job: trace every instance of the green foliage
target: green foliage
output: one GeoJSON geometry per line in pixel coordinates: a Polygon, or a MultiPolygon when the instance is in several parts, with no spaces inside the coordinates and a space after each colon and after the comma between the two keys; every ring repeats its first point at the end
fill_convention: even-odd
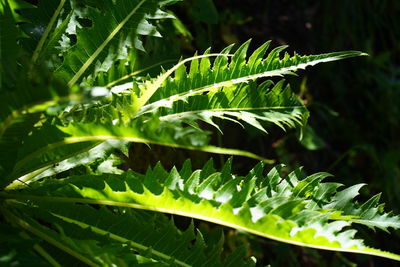
{"type": "Polygon", "coordinates": [[[247,151],[213,145],[211,128],[223,133],[222,121],[227,120],[245,127],[250,126],[267,134],[270,127],[278,126],[285,131],[304,128],[310,113],[281,77],[316,64],[365,55],[356,51],[339,52],[307,56],[282,54],[285,46],[276,47],[267,53],[270,42],[266,42],[247,57],[250,40],[232,52],[232,44],[218,53],[207,52],[179,61],[169,70],[162,69],[158,76],[152,77],[148,71],[152,66],[139,66],[138,61],[145,57],[140,51],[146,47],[142,42],[161,37],[158,28],[162,21],[175,18],[164,9],[175,0],[65,1],[39,1],[37,7],[9,0],[1,4],[1,21],[10,26],[1,35],[1,65],[11,68],[1,73],[0,104],[0,190],[1,229],[17,232],[19,237],[7,238],[16,249],[2,250],[1,261],[22,262],[29,258],[35,261],[45,260],[52,265],[70,265],[78,262],[93,266],[108,265],[253,266],[256,260],[246,254],[246,247],[240,247],[230,253],[223,253],[224,237],[211,231],[200,231],[193,222],[187,227],[178,227],[171,214],[207,221],[282,242],[312,248],[368,254],[400,260],[399,255],[370,248],[357,238],[353,225],[360,224],[384,230],[400,228],[400,218],[390,213],[385,213],[377,195],[360,204],[355,199],[362,184],[338,191],[340,184],[321,181],[330,175],[321,172],[306,177],[300,168],[286,175],[281,164],[264,173],[265,165],[273,161],[247,151]],[[231,159],[217,172],[211,160],[200,170],[192,170],[189,160],[178,171],[175,167],[168,171],[159,164],[149,167],[147,173],[138,173],[119,167],[129,153],[129,142],[159,145],[221,154],[245,156],[262,161],[244,177],[231,174],[231,159]]]}
{"type": "MultiPolygon", "coordinates": [[[[63,214],[69,209],[76,210],[77,206],[61,208],[57,205],[48,207],[47,203],[63,202],[68,204],[72,198],[75,203],[100,204],[149,210],[170,213],[210,221],[250,232],[258,235],[293,244],[328,249],[339,248],[344,251],[367,253],[376,251],[365,247],[361,240],[354,239],[355,230],[344,230],[346,226],[357,223],[386,230],[391,227],[396,229],[400,227],[400,218],[382,212],[378,205],[379,195],[361,204],[353,201],[362,185],[356,185],[337,192],[337,188],[342,185],[336,183],[320,182],[330,174],[319,173],[303,178],[300,170],[296,170],[284,177],[278,173],[282,166],[275,167],[264,177],[262,164],[257,165],[245,178],[230,174],[231,160],[224,166],[222,172],[218,172],[213,168],[213,164],[210,160],[202,170],[192,171],[188,161],[179,172],[175,168],[169,173],[160,165],[148,170],[144,176],[129,171],[121,175],[82,175],[59,180],[47,180],[42,183],[32,183],[29,192],[20,193],[18,198],[40,201],[38,206],[45,205],[45,210],[58,217],[65,216],[70,220],[72,216],[63,214]]],[[[80,224],[82,215],[78,213],[74,219],[80,224]]],[[[382,253],[382,255],[398,259],[395,254],[382,253]]]]}

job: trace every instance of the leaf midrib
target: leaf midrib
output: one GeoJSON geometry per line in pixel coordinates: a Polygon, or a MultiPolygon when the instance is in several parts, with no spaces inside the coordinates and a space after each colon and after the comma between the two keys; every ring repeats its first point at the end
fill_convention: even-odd
{"type": "Polygon", "coordinates": [[[170,120],[171,118],[185,116],[187,115],[200,113],[205,112],[210,112],[208,111],[214,112],[223,111],[221,112],[227,111],[225,112],[234,111],[261,111],[274,110],[293,109],[300,108],[304,108],[304,106],[298,105],[293,105],[295,106],[290,106],[272,107],[268,107],[248,108],[219,108],[211,109],[197,110],[181,112],[167,115],[163,116],[160,117],[160,120],[170,120]]]}
{"type": "MultiPolygon", "coordinates": [[[[113,139],[147,144],[153,144],[171,147],[184,149],[201,151],[218,154],[236,155],[241,156],[247,157],[262,161],[268,164],[272,164],[276,161],[269,159],[265,158],[250,152],[236,149],[225,148],[214,146],[209,145],[205,146],[188,146],[170,143],[161,142],[143,138],[135,137],[125,137],[109,135],[96,135],[92,136],[90,135],[80,137],[68,137],[61,141],[50,144],[28,155],[24,158],[17,162],[15,166],[21,166],[30,160],[43,154],[47,151],[51,150],[64,145],[89,141],[105,141],[113,139]]],[[[14,189],[13,183],[18,181],[19,176],[18,178],[10,183],[6,188],[6,190],[14,189]]],[[[66,159],[63,158],[59,160],[66,159]]],[[[52,164],[56,162],[51,162],[52,164]]],[[[28,182],[29,180],[24,181],[28,182]]]]}
{"type": "MultiPolygon", "coordinates": [[[[102,205],[115,206],[145,210],[153,211],[172,214],[198,219],[218,224],[232,228],[241,230],[260,236],[277,241],[294,245],[318,249],[343,252],[355,253],[378,256],[395,260],[400,261],[400,256],[393,253],[367,247],[363,247],[363,249],[341,248],[316,245],[301,242],[278,237],[260,232],[238,224],[232,223],[216,218],[191,212],[181,211],[174,209],[160,208],[153,206],[148,206],[140,204],[120,202],[116,201],[79,198],[57,197],[52,197],[28,195],[19,195],[3,193],[0,192],[0,197],[6,198],[38,200],[52,202],[73,203],[97,204],[102,205]]],[[[52,215],[59,216],[54,214],[52,215]]]]}
{"type": "Polygon", "coordinates": [[[68,86],[71,87],[74,85],[83,74],[86,70],[93,62],[96,58],[103,50],[108,44],[118,33],[129,20],[146,0],[143,0],[138,3],[126,17],[117,26],[109,35],[90,57],[89,57],[79,70],[75,74],[68,83],[68,86]]]}

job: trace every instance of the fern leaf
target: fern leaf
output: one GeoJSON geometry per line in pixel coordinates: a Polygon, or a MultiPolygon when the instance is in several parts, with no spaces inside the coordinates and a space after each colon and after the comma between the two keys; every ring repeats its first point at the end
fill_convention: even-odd
{"type": "Polygon", "coordinates": [[[163,1],[151,0],[133,0],[135,1],[124,0],[115,2],[110,0],[104,0],[99,3],[101,10],[91,7],[85,9],[86,13],[84,17],[91,20],[91,27],[76,28],[77,44],[67,51],[62,65],[58,68],[55,74],[60,77],[66,80],[70,86],[79,81],[82,76],[86,76],[94,71],[96,66],[96,61],[102,64],[107,61],[109,62],[118,57],[118,51],[122,50],[128,46],[140,48],[141,45],[137,35],[145,35],[160,36],[154,26],[149,23],[147,19],[158,18],[162,14],[158,9],[160,5],[165,4],[163,1]]]}
{"type": "Polygon", "coordinates": [[[11,181],[15,181],[7,187],[9,189],[21,185],[22,182],[27,182],[35,177],[49,168],[54,164],[58,165],[62,161],[79,154],[83,153],[105,141],[115,139],[134,142],[155,144],[173,147],[196,150],[219,154],[238,155],[265,161],[271,163],[271,161],[263,158],[250,152],[234,149],[224,148],[208,145],[207,133],[203,131],[196,133],[190,130],[183,132],[178,136],[176,136],[176,127],[170,123],[162,124],[156,119],[144,122],[140,121],[134,124],[125,126],[121,125],[117,126],[110,124],[96,124],[92,123],[82,124],[72,124],[66,127],[60,126],[57,127],[53,126],[43,127],[25,139],[24,145],[20,148],[18,156],[11,166],[5,172],[5,174],[1,181],[2,186],[8,185],[11,181]]]}
{"type": "MultiPolygon", "coordinates": [[[[360,205],[353,200],[360,184],[338,192],[336,184],[322,182],[329,174],[319,173],[303,178],[299,169],[284,177],[279,174],[280,167],[273,168],[265,178],[262,174],[263,165],[259,163],[245,178],[228,174],[229,166],[225,167],[223,173],[213,172],[209,165],[202,170],[191,171],[188,164],[179,172],[174,168],[169,174],[158,164],[154,169],[150,170],[144,175],[138,175],[131,172],[121,175],[80,176],[59,180],[52,180],[38,184],[36,190],[26,190],[26,199],[35,199],[47,202],[74,202],[128,207],[181,215],[208,221],[242,230],[271,239],[296,245],[331,250],[375,255],[400,260],[399,255],[367,247],[362,240],[355,238],[356,231],[350,227],[355,223],[378,225],[384,229],[388,227],[399,228],[400,217],[382,213],[375,199],[360,205]],[[363,212],[355,214],[352,207],[363,212]],[[330,189],[321,194],[326,188],[330,189]]],[[[7,198],[13,198],[14,194],[2,194],[7,198]]]]}
{"type": "MultiPolygon", "coordinates": [[[[124,209],[110,211],[104,207],[96,209],[87,205],[67,205],[60,203],[48,203],[42,202],[36,207],[31,207],[20,204],[13,205],[9,208],[14,213],[7,213],[8,218],[31,233],[45,240],[65,253],[89,265],[104,265],[110,262],[128,265],[136,265],[142,261],[162,265],[187,266],[220,266],[224,264],[224,260],[217,251],[221,251],[222,241],[215,244],[208,244],[201,233],[195,233],[193,222],[184,232],[178,229],[162,214],[152,214],[147,212],[124,209]],[[39,224],[42,219],[48,222],[47,226],[39,224]]],[[[237,253],[238,259],[237,266],[251,266],[251,261],[243,261],[244,253],[237,253]]]]}
{"type": "MultiPolygon", "coordinates": [[[[37,174],[28,181],[38,180],[46,177],[53,176],[60,173],[76,168],[80,166],[86,166],[96,161],[104,160],[104,162],[100,164],[100,166],[106,162],[106,160],[110,155],[111,151],[118,149],[119,150],[123,150],[127,146],[127,142],[115,140],[110,140],[102,143],[98,145],[87,151],[86,150],[86,146],[83,153],[80,153],[75,156],[70,157],[55,164],[51,164],[47,163],[47,167],[42,168],[40,173],[37,174]]],[[[24,179],[19,179],[22,181],[24,181],[24,179]]],[[[57,159],[61,159],[58,156],[57,159]]]]}
{"type": "MultiPolygon", "coordinates": [[[[35,130],[28,136],[23,139],[23,144],[19,143],[16,151],[15,148],[10,148],[16,157],[12,159],[4,170],[4,175],[1,180],[0,184],[3,186],[7,185],[12,181],[19,178],[13,185],[19,185],[26,180],[27,181],[51,166],[63,160],[86,151],[101,143],[96,141],[80,142],[71,144],[59,142],[63,140],[65,135],[54,127],[44,124],[39,130],[35,130]],[[27,175],[27,177],[21,177],[27,175]]],[[[0,143],[5,148],[9,146],[6,136],[0,140],[4,140],[4,143],[0,143]]],[[[7,150],[1,151],[0,155],[5,158],[7,157],[7,150]]],[[[23,127],[27,127],[27,122],[23,122],[23,127]]],[[[21,140],[15,140],[21,142],[21,140]]]]}
{"type": "Polygon", "coordinates": [[[342,210],[345,216],[351,216],[350,220],[360,224],[363,224],[373,229],[378,228],[387,232],[389,227],[396,229],[400,229],[400,221],[397,216],[393,216],[392,213],[384,213],[383,210],[384,205],[382,204],[379,205],[380,194],[374,196],[364,203],[362,204],[356,203],[358,202],[353,203],[353,199],[357,196],[359,189],[365,184],[360,184],[348,188],[341,191],[334,197],[330,203],[324,206],[326,208],[330,208],[342,210]]]}
{"type": "MultiPolygon", "coordinates": [[[[37,130],[25,142],[19,153],[21,155],[15,164],[11,179],[62,160],[72,153],[77,153],[81,149],[74,143],[87,142],[87,148],[91,147],[90,142],[97,142],[112,139],[119,139],[145,143],[151,143],[218,153],[247,156],[260,159],[257,155],[240,151],[209,146],[208,133],[200,128],[193,119],[200,119],[218,128],[212,119],[217,117],[238,122],[243,121],[265,132],[266,130],[262,122],[274,123],[283,129],[303,125],[309,114],[300,101],[293,96],[288,89],[282,89],[282,81],[270,90],[271,82],[266,82],[257,87],[251,80],[276,74],[280,75],[306,66],[363,54],[358,52],[346,52],[302,57],[298,56],[279,58],[279,53],[284,47],[277,48],[270,52],[267,58],[263,59],[268,43],[262,46],[247,61],[245,56],[249,41],[238,49],[229,63],[227,55],[232,47],[225,48],[217,57],[212,67],[207,54],[192,59],[192,71],[188,74],[182,69],[184,61],[154,80],[149,80],[143,85],[138,84],[139,97],[134,93],[113,95],[110,100],[106,97],[99,103],[89,105],[77,112],[71,112],[64,117],[68,120],[62,124],[57,122],[37,130]],[[176,75],[174,79],[168,76],[174,71],[176,75]],[[48,139],[49,132],[53,132],[52,137],[48,139]],[[141,105],[149,101],[145,106],[141,105]]],[[[82,31],[94,31],[96,27],[89,29],[82,29],[82,31]]],[[[31,99],[20,103],[31,103],[31,99]]]]}
{"type": "MultiPolygon", "coordinates": [[[[186,93],[190,95],[199,94],[226,86],[246,82],[257,78],[279,76],[292,73],[298,70],[304,69],[308,66],[313,66],[320,63],[334,61],[352,57],[366,55],[366,54],[356,51],[338,52],[318,55],[302,56],[295,54],[291,57],[289,56],[281,57],[279,53],[287,47],[278,47],[272,50],[265,59],[263,58],[269,44],[269,41],[263,45],[251,55],[249,60],[246,60],[246,54],[250,41],[246,41],[233,55],[229,63],[227,57],[232,47],[228,47],[221,52],[216,58],[212,68],[202,68],[197,71],[195,70],[188,73],[182,73],[182,69],[174,67],[177,79],[173,78],[167,79],[163,76],[158,77],[165,81],[163,84],[154,94],[150,100],[149,103],[162,99],[166,99],[169,97],[186,93]]],[[[190,67],[195,67],[195,59],[190,67]]]]}
{"type": "MultiPolygon", "coordinates": [[[[139,115],[155,107],[163,106],[167,102],[179,101],[185,101],[190,96],[201,94],[235,84],[238,84],[265,77],[281,76],[287,74],[293,74],[295,71],[324,62],[328,62],[351,57],[367,55],[363,53],[355,51],[340,52],[310,56],[300,56],[296,53],[291,57],[287,54],[282,59],[279,53],[287,47],[278,47],[274,49],[264,59],[264,55],[269,45],[269,41],[263,45],[252,54],[248,60],[246,60],[246,54],[250,41],[248,41],[239,48],[233,55],[229,54],[232,48],[232,45],[226,48],[218,54],[210,54],[208,49],[203,56],[195,56],[182,61],[169,70],[152,80],[146,78],[144,82],[140,82],[134,81],[133,87],[134,91],[138,91],[138,98],[134,97],[133,105],[134,113],[138,112],[139,115]],[[187,73],[184,63],[191,60],[189,71],[187,73]],[[212,65],[208,57],[217,57],[212,65]],[[168,77],[174,72],[174,78],[168,77]],[[232,57],[232,60],[228,61],[228,57],[232,57]]],[[[132,84],[128,83],[123,85],[118,85],[118,88],[132,88],[132,84]]]]}
{"type": "MultiPolygon", "coordinates": [[[[179,121],[192,125],[198,120],[211,124],[221,131],[218,126],[213,122],[213,118],[227,119],[240,124],[241,120],[264,132],[268,132],[260,122],[268,122],[279,126],[284,130],[287,128],[295,128],[295,126],[302,126],[308,117],[308,111],[290,90],[289,87],[283,88],[283,80],[272,88],[268,88],[269,82],[265,83],[258,87],[253,83],[243,84],[236,87],[225,88],[223,91],[211,92],[206,95],[198,95],[188,98],[186,102],[174,102],[172,107],[163,109],[159,120],[171,122],[179,121]]],[[[201,128],[197,126],[194,128],[201,128]]]]}

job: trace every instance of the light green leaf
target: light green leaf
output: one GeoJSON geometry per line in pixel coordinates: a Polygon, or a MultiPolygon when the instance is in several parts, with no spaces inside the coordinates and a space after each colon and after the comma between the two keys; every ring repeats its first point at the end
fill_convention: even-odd
{"type": "MultiPolygon", "coordinates": [[[[158,165],[154,170],[150,170],[143,176],[129,172],[121,175],[79,176],[37,184],[36,190],[26,190],[26,198],[39,200],[51,203],[56,202],[71,202],[97,204],[134,208],[174,214],[200,219],[242,230],[271,239],[296,245],[322,249],[375,255],[400,260],[400,255],[369,248],[363,242],[355,237],[356,230],[351,228],[352,223],[358,223],[374,225],[379,224],[382,229],[389,227],[399,228],[400,217],[382,213],[378,208],[376,199],[360,205],[353,200],[361,185],[353,186],[338,192],[332,190],[324,195],[311,193],[317,192],[326,187],[322,180],[329,174],[319,173],[303,178],[297,169],[286,177],[281,177],[278,170],[274,169],[265,177],[259,174],[259,165],[246,177],[231,175],[229,181],[223,181],[220,173],[213,173],[206,177],[202,176],[200,171],[188,172],[187,166],[183,177],[174,168],[169,175],[158,165]],[[322,201],[328,201],[333,198],[333,204],[318,205],[322,201]],[[357,214],[351,211],[354,207],[364,211],[357,214]],[[330,216],[338,213],[342,215],[338,217],[330,216]],[[375,216],[370,216],[371,211],[375,216]]],[[[1,197],[25,199],[23,195],[16,195],[11,192],[1,197]]],[[[332,189],[332,183],[327,185],[332,189]]]]}

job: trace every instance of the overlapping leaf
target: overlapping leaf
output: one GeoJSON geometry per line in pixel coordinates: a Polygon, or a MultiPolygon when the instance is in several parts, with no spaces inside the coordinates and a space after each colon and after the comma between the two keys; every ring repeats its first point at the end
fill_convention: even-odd
{"type": "Polygon", "coordinates": [[[7,28],[0,31],[2,63],[9,71],[1,74],[0,103],[0,189],[14,181],[0,196],[11,201],[0,201],[0,208],[5,219],[23,229],[22,235],[29,240],[32,235],[46,241],[35,244],[33,249],[52,264],[74,265],[76,260],[89,264],[152,265],[168,264],[204,266],[236,265],[251,266],[252,262],[242,262],[243,251],[234,253],[226,259],[220,259],[221,241],[214,246],[207,243],[200,233],[194,234],[193,226],[182,233],[162,216],[151,216],[140,209],[183,215],[224,225],[283,242],[310,247],[375,255],[400,260],[400,255],[369,248],[355,237],[356,232],[351,226],[356,223],[384,230],[400,228],[400,218],[384,211],[378,194],[362,204],[354,200],[362,184],[338,191],[340,184],[321,182],[329,175],[321,172],[304,178],[299,169],[284,177],[277,166],[264,177],[262,164],[257,165],[245,178],[230,174],[230,162],[218,173],[209,162],[202,170],[192,171],[188,162],[179,173],[175,168],[168,172],[158,165],[143,175],[129,171],[123,174],[106,174],[110,172],[119,173],[108,156],[111,149],[127,141],[147,143],[260,158],[248,152],[209,146],[209,135],[198,122],[202,121],[220,129],[217,118],[247,124],[266,132],[268,123],[287,129],[305,125],[309,112],[284,83],[267,81],[257,85],[257,79],[287,75],[315,64],[364,55],[356,51],[340,52],[311,56],[281,54],[285,47],[277,47],[267,54],[269,41],[246,57],[250,41],[242,45],[231,55],[232,45],[217,54],[206,54],[184,60],[155,78],[140,76],[138,71],[127,75],[126,70],[135,70],[133,47],[142,48],[138,35],[159,36],[156,28],[148,21],[172,17],[159,9],[176,0],[146,0],[56,1],[40,0],[37,6],[20,5],[15,1],[6,1],[0,5],[0,20],[7,28]],[[98,160],[97,171],[88,170],[83,176],[68,177],[66,170],[98,160]],[[120,77],[134,77],[133,82],[120,85],[120,77]],[[86,93],[88,98],[73,107],[72,99],[82,99],[86,93]],[[66,179],[54,180],[48,177],[56,174],[66,179]],[[20,39],[19,29],[26,31],[25,39],[20,39]],[[32,181],[17,190],[11,190],[26,181],[32,181]],[[119,75],[111,75],[118,68],[124,69],[119,75]],[[97,209],[98,205],[115,206],[97,209]],[[55,110],[47,109],[56,103],[55,110]],[[106,80],[107,88],[100,87],[106,80]],[[31,182],[43,178],[43,182],[31,182]]]}
{"type": "MultiPolygon", "coordinates": [[[[83,262],[92,266],[97,264],[103,266],[109,264],[137,265],[141,263],[181,266],[220,266],[234,257],[236,258],[235,266],[253,266],[252,260],[244,261],[243,251],[237,251],[225,259],[221,259],[220,253],[223,240],[222,234],[217,244],[207,243],[200,232],[195,233],[194,225],[192,224],[184,231],[178,230],[171,221],[161,214],[153,214],[142,211],[132,211],[125,209],[111,211],[104,207],[96,209],[87,205],[72,205],[60,203],[53,203],[39,202],[34,206],[18,204],[8,207],[14,212],[8,215],[11,220],[23,227],[26,231],[34,234],[62,250],[71,256],[83,262]],[[39,224],[41,220],[48,222],[47,226],[39,224]]],[[[56,259],[56,255],[49,254],[56,259]]]]}
{"type": "Polygon", "coordinates": [[[159,6],[167,3],[169,1],[149,0],[122,0],[115,3],[110,0],[103,0],[96,6],[101,8],[87,7],[83,13],[83,17],[90,20],[90,27],[76,28],[76,35],[77,41],[75,45],[65,53],[63,65],[56,70],[56,75],[66,80],[71,86],[83,77],[93,72],[95,68],[107,70],[115,59],[121,56],[120,53],[130,47],[142,47],[137,35],[145,35],[160,36],[155,27],[148,22],[147,19],[155,19],[171,17],[170,15],[159,10],[159,6]]]}
{"type": "Polygon", "coordinates": [[[297,97],[290,91],[289,87],[282,88],[283,81],[269,89],[270,81],[269,81],[257,87],[253,82],[230,87],[225,87],[223,91],[211,92],[206,95],[197,95],[188,98],[186,102],[174,102],[172,108],[164,108],[161,112],[160,120],[164,121],[173,122],[177,121],[191,125],[196,125],[196,121],[200,120],[215,126],[219,129],[218,125],[213,122],[213,118],[218,118],[233,121],[237,123],[244,122],[262,131],[267,132],[265,128],[260,122],[267,122],[277,125],[283,129],[296,127],[304,124],[308,116],[307,110],[297,97]]]}
{"type": "MultiPolygon", "coordinates": [[[[48,49],[55,49],[58,40],[55,40],[56,44],[52,42],[48,43],[47,41],[54,38],[49,38],[57,27],[57,20],[61,21],[64,20],[71,11],[69,1],[62,0],[64,1],[57,0],[53,1],[49,0],[39,0],[36,6],[32,6],[20,9],[19,12],[26,22],[20,25],[20,27],[29,38],[24,38],[20,40],[21,45],[33,54],[35,53],[41,53],[48,49]],[[60,16],[61,8],[63,9],[62,16],[60,16]],[[58,11],[57,9],[61,3],[60,9],[58,11]],[[53,15],[55,17],[52,22],[53,15]],[[37,45],[42,42],[39,47],[37,45]]],[[[57,39],[61,39],[59,35],[57,39]]]]}
{"type": "MultiPolygon", "coordinates": [[[[35,158],[41,158],[42,165],[31,162],[32,167],[18,168],[20,174],[41,167],[64,159],[69,150],[58,147],[80,142],[101,141],[112,139],[121,139],[136,142],[160,144],[167,146],[201,150],[211,152],[248,156],[261,159],[257,156],[250,153],[208,146],[208,133],[200,128],[196,121],[201,120],[218,127],[213,118],[228,119],[239,123],[243,121],[261,130],[266,131],[262,122],[269,122],[277,125],[284,129],[303,125],[308,116],[307,110],[288,88],[282,89],[283,81],[270,88],[273,84],[268,81],[258,86],[252,80],[259,78],[287,74],[310,65],[349,57],[363,55],[358,52],[345,52],[301,57],[297,56],[280,58],[279,53],[284,47],[273,49],[264,60],[263,58],[268,46],[268,42],[256,50],[247,61],[246,54],[249,41],[238,49],[229,61],[227,54],[232,47],[225,48],[217,57],[212,67],[207,54],[191,59],[189,75],[185,73],[184,61],[154,79],[149,79],[141,84],[137,84],[135,92],[121,93],[107,97],[86,107],[82,106],[64,115],[63,124],[47,125],[33,134],[24,144],[26,148],[21,148],[20,157],[15,165],[24,166],[34,151],[35,158]],[[46,138],[52,132],[51,140],[46,138]],[[169,77],[174,72],[174,78],[169,77]],[[48,156],[49,153],[56,156],[48,156]]],[[[11,177],[18,178],[17,174],[11,177]]]]}
{"type": "MultiPolygon", "coordinates": [[[[77,145],[70,145],[66,148],[59,149],[57,153],[52,152],[47,153],[37,160],[41,164],[30,163],[31,167],[24,165],[24,159],[29,162],[35,155],[41,157],[41,150],[31,157],[19,156],[27,151],[33,151],[28,143],[23,139],[34,130],[33,125],[39,121],[40,113],[61,100],[82,99],[82,96],[74,94],[80,90],[75,87],[71,90],[67,89],[64,83],[60,82],[42,67],[37,67],[31,64],[40,63],[44,58],[48,66],[56,67],[60,60],[59,52],[65,52],[66,47],[59,47],[61,39],[66,37],[66,33],[76,35],[77,43],[73,47],[69,46],[68,56],[65,56],[64,67],[58,67],[57,76],[67,81],[72,78],[59,73],[66,72],[65,68],[79,68],[83,71],[76,78],[84,73],[86,69],[93,70],[96,62],[102,62],[113,53],[110,49],[115,51],[121,48],[127,48],[134,40],[127,40],[128,36],[133,37],[139,35],[158,35],[155,27],[148,23],[147,19],[158,19],[172,17],[166,13],[160,10],[159,6],[168,4],[174,1],[119,1],[115,3],[111,1],[103,1],[94,6],[82,6],[78,3],[72,4],[68,1],[49,1],[42,0],[37,7],[23,8],[21,14],[27,21],[20,26],[30,38],[21,41],[33,54],[31,63],[22,62],[20,72],[28,74],[20,78],[11,91],[3,93],[0,97],[0,149],[0,174],[9,177],[1,180],[2,187],[11,179],[64,159],[81,151],[81,144],[76,150],[77,145]],[[79,19],[89,19],[92,24],[88,29],[79,24],[79,19]],[[22,163],[25,167],[24,171],[17,163],[22,163]],[[25,146],[18,152],[22,144],[25,146]],[[2,161],[8,157],[12,159],[2,161]],[[69,62],[73,60],[76,64],[69,62]],[[26,113],[37,113],[31,115],[26,113]]],[[[37,142],[37,148],[45,148],[52,143],[46,138],[53,131],[44,126],[42,137],[33,138],[33,142],[37,142]]],[[[4,13],[1,18],[10,25],[13,21],[9,8],[4,7],[4,13]]],[[[15,43],[15,34],[9,38],[5,38],[4,44],[16,49],[21,50],[15,43]]],[[[10,29],[1,33],[16,33],[14,24],[10,29]]],[[[16,53],[12,53],[15,61],[19,60],[16,53]]],[[[12,67],[17,62],[6,63],[12,67]]],[[[85,149],[90,149],[91,143],[85,149]]]]}
{"type": "MultiPolygon", "coordinates": [[[[254,51],[248,58],[246,56],[250,41],[248,41],[240,46],[233,55],[229,54],[233,46],[226,47],[216,58],[212,65],[210,59],[207,57],[191,60],[190,67],[188,72],[183,64],[178,65],[176,69],[174,78],[166,79],[161,88],[155,91],[152,95],[149,103],[176,95],[183,94],[191,95],[217,89],[229,85],[236,84],[263,77],[282,76],[286,74],[292,74],[298,70],[304,69],[308,66],[313,66],[320,63],[334,61],[366,54],[356,51],[340,52],[307,56],[301,56],[297,54],[290,56],[287,52],[283,57],[279,55],[287,46],[276,47],[266,55],[270,42],[267,42],[254,51]],[[227,54],[231,58],[229,61],[227,54]]],[[[149,82],[139,94],[144,94],[152,88],[149,82]]],[[[209,53],[208,49],[205,54],[209,53]]]]}
{"type": "MultiPolygon", "coordinates": [[[[19,84],[16,90],[2,93],[0,96],[0,172],[3,177],[11,172],[18,159],[18,150],[23,147],[24,141],[42,118],[43,121],[42,112],[58,99],[62,98],[67,92],[65,85],[56,81],[43,72],[38,72],[34,78],[30,79],[26,77],[19,80],[19,84]]],[[[2,179],[0,184],[4,185],[5,181],[2,179]]]]}
{"type": "MultiPolygon", "coordinates": [[[[230,173],[230,162],[219,172],[214,171],[211,160],[202,170],[192,171],[188,161],[179,173],[175,168],[168,172],[158,165],[143,175],[128,172],[123,175],[78,176],[60,180],[50,180],[38,184],[26,192],[26,197],[20,194],[19,198],[35,199],[47,202],[71,202],[100,204],[151,210],[191,217],[224,225],[283,242],[298,245],[324,249],[369,254],[400,260],[400,256],[367,247],[362,240],[355,238],[356,230],[350,228],[355,223],[378,225],[381,229],[400,228],[400,218],[379,210],[376,198],[361,204],[354,201],[355,193],[361,186],[359,185],[338,191],[339,184],[321,182],[330,174],[324,173],[317,173],[304,178],[300,170],[295,170],[285,177],[280,174],[281,165],[274,168],[264,177],[263,172],[263,165],[259,164],[245,177],[235,176],[230,173]]],[[[10,195],[2,195],[10,198],[14,197],[10,191],[10,195]]]]}

